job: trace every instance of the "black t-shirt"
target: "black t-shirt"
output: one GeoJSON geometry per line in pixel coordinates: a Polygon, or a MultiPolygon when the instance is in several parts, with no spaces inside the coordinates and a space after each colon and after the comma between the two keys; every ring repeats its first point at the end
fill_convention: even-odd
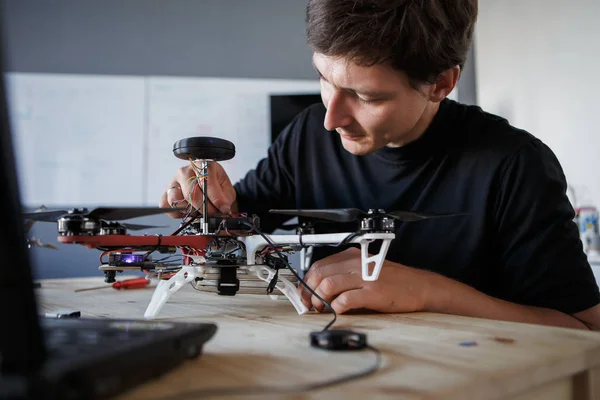
{"type": "MultiPolygon", "coordinates": [[[[522,304],[551,308],[567,313],[579,312],[600,303],[600,294],[580,240],[573,209],[566,195],[566,180],[559,162],[549,148],[531,134],[513,127],[504,119],[483,111],[478,107],[465,105],[446,99],[427,130],[418,140],[399,148],[386,147],[365,156],[355,156],[344,149],[338,133],[327,131],[323,126],[325,107],[317,103],[298,115],[270,148],[267,156],[235,186],[240,211],[257,214],[265,231],[273,231],[290,217],[268,214],[269,209],[347,208],[421,211],[439,213],[463,212],[469,215],[396,224],[396,238],[392,241],[386,259],[409,266],[431,270],[469,285],[491,296],[522,304]]],[[[315,260],[326,254],[317,253],[315,260]]]]}

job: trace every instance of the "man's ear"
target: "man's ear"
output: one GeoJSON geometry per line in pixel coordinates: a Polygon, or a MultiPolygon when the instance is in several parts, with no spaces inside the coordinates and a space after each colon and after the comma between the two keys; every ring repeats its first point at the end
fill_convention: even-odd
{"type": "Polygon", "coordinates": [[[442,72],[438,77],[430,93],[430,101],[435,102],[440,102],[450,94],[455,87],[458,81],[461,71],[459,66],[455,66],[442,72]]]}

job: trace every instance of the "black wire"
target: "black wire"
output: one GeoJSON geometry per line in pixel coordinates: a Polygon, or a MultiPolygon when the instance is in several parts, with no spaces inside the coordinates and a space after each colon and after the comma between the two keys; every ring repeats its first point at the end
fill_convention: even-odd
{"type": "Polygon", "coordinates": [[[157,235],[158,239],[157,245],[155,245],[153,249],[149,250],[144,254],[144,258],[145,258],[149,257],[152,253],[156,251],[160,248],[162,240],[162,234],[159,234],[157,235]]]}
{"type": "Polygon", "coordinates": [[[351,240],[364,234],[363,232],[356,232],[347,236],[337,245],[334,247],[341,247],[339,246],[347,245],[351,240]]]}
{"type": "MultiPolygon", "coordinates": [[[[374,364],[363,370],[321,382],[299,385],[288,387],[276,387],[262,386],[231,388],[205,388],[176,394],[176,397],[181,399],[202,397],[219,396],[251,395],[256,394],[276,394],[297,393],[324,388],[343,383],[356,379],[371,375],[380,369],[381,365],[381,352],[375,347],[367,344],[365,348],[371,351],[375,354],[375,360],[374,364]]],[[[337,314],[330,304],[322,298],[311,288],[310,288],[291,266],[284,255],[280,252],[270,238],[254,225],[244,221],[243,223],[262,236],[279,257],[284,262],[286,266],[304,287],[308,289],[310,293],[316,297],[333,313],[334,317],[332,321],[323,328],[322,332],[326,331],[333,325],[337,318],[337,314]]],[[[349,241],[359,234],[351,234],[341,242],[338,246],[349,241]]],[[[165,399],[172,398],[172,396],[163,398],[165,399]]],[[[196,290],[200,290],[192,285],[196,290]]]]}
{"type": "Polygon", "coordinates": [[[365,232],[354,232],[345,237],[343,240],[336,244],[319,244],[305,245],[305,247],[339,247],[344,246],[350,243],[351,240],[357,237],[361,236],[365,234],[365,232]]]}
{"type": "Polygon", "coordinates": [[[308,291],[325,305],[325,307],[333,313],[333,318],[322,330],[323,332],[328,330],[335,322],[337,319],[337,314],[330,304],[316,293],[312,288],[310,288],[291,266],[287,260],[283,255],[276,247],[276,246],[270,239],[270,238],[259,229],[252,224],[245,221],[241,222],[249,227],[262,236],[265,240],[279,256],[285,264],[286,266],[303,286],[308,289],[308,291]]]}
{"type": "MultiPolygon", "coordinates": [[[[288,387],[275,387],[263,386],[228,388],[205,388],[176,394],[175,397],[179,399],[200,398],[215,396],[251,395],[262,394],[278,394],[306,392],[312,390],[320,389],[347,382],[356,379],[371,375],[380,369],[381,365],[381,352],[376,348],[367,344],[366,349],[371,350],[375,355],[375,362],[369,367],[363,370],[321,382],[304,384],[288,387]]],[[[173,398],[173,396],[161,398],[166,399],[173,398]]]]}
{"type": "Polygon", "coordinates": [[[198,215],[194,216],[193,216],[190,218],[177,229],[171,234],[171,236],[175,236],[180,233],[183,229],[187,227],[198,218],[198,215]]]}

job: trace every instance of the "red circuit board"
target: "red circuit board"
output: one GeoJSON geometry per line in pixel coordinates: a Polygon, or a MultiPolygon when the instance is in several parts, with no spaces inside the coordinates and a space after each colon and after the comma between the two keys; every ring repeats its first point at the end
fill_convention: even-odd
{"type": "Polygon", "coordinates": [[[91,248],[102,247],[114,247],[127,248],[153,246],[162,246],[185,247],[201,250],[205,249],[209,242],[215,239],[213,236],[205,235],[158,236],[110,235],[82,235],[78,236],[58,236],[58,242],[65,244],[80,244],[91,248]]]}

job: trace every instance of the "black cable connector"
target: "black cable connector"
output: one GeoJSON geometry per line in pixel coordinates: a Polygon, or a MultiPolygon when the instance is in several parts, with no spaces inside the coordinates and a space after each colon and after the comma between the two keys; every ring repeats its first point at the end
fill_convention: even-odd
{"type": "Polygon", "coordinates": [[[359,350],[364,349],[367,345],[366,334],[356,332],[349,330],[327,330],[329,331],[311,332],[309,337],[311,346],[327,350],[359,350]]]}

